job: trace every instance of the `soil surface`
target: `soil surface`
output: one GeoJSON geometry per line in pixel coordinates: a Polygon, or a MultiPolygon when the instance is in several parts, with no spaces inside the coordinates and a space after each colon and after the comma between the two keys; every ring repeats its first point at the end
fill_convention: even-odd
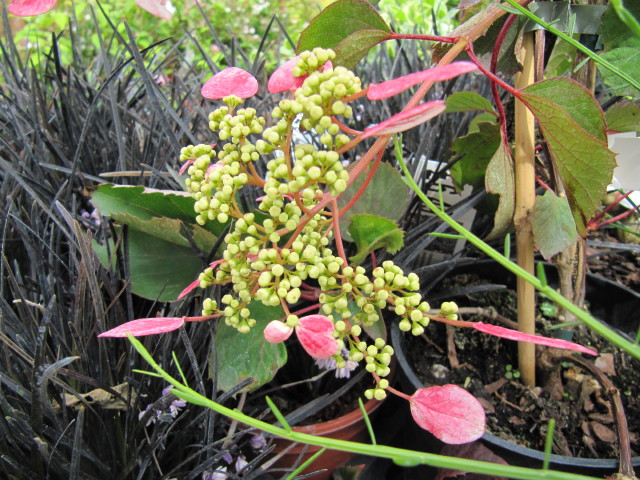
{"type": "MultiPolygon", "coordinates": [[[[526,387],[518,380],[516,343],[480,333],[472,329],[447,327],[432,321],[423,337],[406,342],[408,359],[425,385],[453,383],[463,385],[481,401],[487,413],[487,430],[491,433],[531,448],[543,450],[549,419],[556,419],[553,453],[586,458],[615,458],[618,454],[618,441],[610,397],[587,369],[564,358],[550,360],[552,366],[538,370],[538,387],[526,387]]],[[[578,327],[573,333],[572,341],[594,348],[601,353],[600,358],[582,358],[594,361],[620,391],[630,432],[632,455],[639,455],[640,417],[640,362],[625,354],[611,348],[609,344],[590,334],[589,330],[578,327]]],[[[478,307],[495,310],[501,315],[515,322],[515,292],[507,288],[455,299],[460,307],[478,307]]],[[[558,330],[546,330],[555,323],[556,306],[544,298],[538,298],[537,331],[546,336],[557,336],[558,330]]],[[[487,283],[474,275],[457,275],[447,279],[442,291],[459,288],[460,285],[474,285],[487,283]]],[[[460,319],[505,325],[485,316],[463,315],[460,319]]],[[[541,348],[539,352],[558,352],[558,350],[541,348]]]]}
{"type": "MultiPolygon", "coordinates": [[[[587,263],[589,271],[596,274],[601,275],[628,287],[640,293],[640,251],[629,251],[589,247],[587,250],[587,263]]],[[[605,230],[592,233],[589,238],[600,242],[613,243],[617,243],[618,239],[605,230]]]]}

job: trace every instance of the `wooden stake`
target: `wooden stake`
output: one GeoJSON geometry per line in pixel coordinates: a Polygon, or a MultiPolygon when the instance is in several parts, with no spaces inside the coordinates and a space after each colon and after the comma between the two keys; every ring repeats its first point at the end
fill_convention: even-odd
{"type": "MultiPolygon", "coordinates": [[[[535,125],[534,118],[525,105],[516,99],[515,106],[515,192],[516,209],[514,216],[516,231],[517,264],[531,274],[535,274],[534,261],[534,245],[531,219],[535,204],[535,125]]],[[[521,278],[517,280],[518,328],[522,333],[535,334],[535,290],[533,286],[521,278]]],[[[516,75],[515,88],[521,89],[533,83],[535,70],[534,53],[534,33],[525,33],[523,40],[523,71],[516,75]]],[[[532,343],[518,342],[519,366],[522,380],[526,385],[535,386],[535,347],[532,343]]]]}

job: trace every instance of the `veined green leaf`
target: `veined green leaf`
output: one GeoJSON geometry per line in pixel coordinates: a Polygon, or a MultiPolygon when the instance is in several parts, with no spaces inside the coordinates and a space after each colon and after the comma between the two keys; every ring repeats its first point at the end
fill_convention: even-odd
{"type": "Polygon", "coordinates": [[[611,179],[615,165],[615,154],[609,150],[603,138],[605,129],[603,116],[596,101],[591,96],[583,94],[585,88],[570,79],[551,79],[539,83],[551,82],[542,87],[537,83],[521,91],[521,99],[533,113],[544,136],[566,191],[579,234],[584,233],[588,220],[597,209],[611,179]],[[567,106],[567,97],[572,98],[578,105],[567,106]]]}
{"type": "Polygon", "coordinates": [[[536,246],[545,259],[549,260],[554,255],[574,244],[578,237],[576,226],[569,204],[566,198],[557,196],[552,192],[547,190],[544,195],[537,197],[532,222],[534,241],[536,246]]]}
{"type": "Polygon", "coordinates": [[[330,48],[336,50],[336,57],[333,61],[334,65],[341,65],[352,69],[371,47],[389,38],[392,32],[390,28],[369,2],[365,0],[340,0],[328,6],[318,15],[312,19],[308,27],[302,32],[297,47],[297,53],[306,50],[311,50],[316,47],[330,48]]]}
{"type": "Polygon", "coordinates": [[[375,215],[352,215],[349,231],[358,248],[358,253],[350,259],[355,263],[360,263],[372,252],[377,249],[384,247],[389,253],[396,253],[403,245],[404,232],[392,221],[386,218],[375,215]]]}
{"type": "Polygon", "coordinates": [[[257,301],[252,301],[248,306],[252,318],[256,319],[256,324],[249,333],[242,333],[221,321],[216,330],[216,350],[218,369],[216,373],[218,389],[226,391],[234,387],[243,380],[252,377],[256,380],[248,386],[246,390],[251,391],[272,380],[279,368],[287,362],[287,351],[284,343],[273,344],[266,341],[263,332],[267,324],[272,320],[281,318],[285,315],[282,306],[268,307],[257,301]]]}

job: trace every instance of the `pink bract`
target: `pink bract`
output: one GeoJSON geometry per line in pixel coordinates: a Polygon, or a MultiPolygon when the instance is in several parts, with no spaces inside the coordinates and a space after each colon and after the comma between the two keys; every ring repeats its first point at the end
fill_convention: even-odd
{"type": "Polygon", "coordinates": [[[143,336],[169,332],[180,328],[184,323],[184,318],[180,317],[156,317],[152,318],[147,318],[139,319],[128,322],[108,331],[98,335],[98,337],[126,337],[128,333],[134,336],[143,336]]]}
{"type": "Polygon", "coordinates": [[[167,0],[135,0],[137,5],[151,14],[157,17],[161,18],[165,20],[170,21],[174,13],[169,10],[166,7],[167,0]]]}
{"type": "Polygon", "coordinates": [[[13,15],[25,17],[30,16],[34,16],[42,14],[52,9],[56,4],[58,0],[13,0],[8,7],[8,12],[13,15]]]}
{"type": "Polygon", "coordinates": [[[201,93],[205,98],[214,99],[221,99],[230,95],[234,95],[240,98],[247,98],[256,94],[258,90],[258,82],[254,76],[242,69],[237,67],[230,67],[222,70],[215,75],[206,82],[201,89],[201,93]]]}
{"type": "Polygon", "coordinates": [[[270,343],[280,343],[286,340],[292,335],[293,329],[285,324],[279,320],[273,320],[265,327],[264,331],[264,335],[265,339],[270,343]]]}
{"type": "Polygon", "coordinates": [[[445,111],[446,107],[445,102],[440,100],[426,102],[418,105],[410,109],[394,115],[381,123],[365,129],[362,138],[391,134],[405,131],[418,125],[424,123],[445,111]]]}
{"type": "Polygon", "coordinates": [[[476,398],[461,387],[454,385],[445,385],[420,389],[416,391],[410,400],[411,415],[420,427],[430,432],[443,442],[451,444],[459,444],[471,442],[481,437],[484,432],[486,419],[484,410],[476,398]]]}
{"type": "MultiPolygon", "coordinates": [[[[297,89],[297,88],[301,87],[305,79],[310,75],[304,75],[297,77],[293,75],[293,70],[300,57],[296,56],[286,62],[276,69],[269,79],[268,84],[268,91],[271,93],[279,93],[297,89]]],[[[328,60],[323,66],[323,71],[333,67],[332,62],[328,60]]]]}
{"type": "Polygon", "coordinates": [[[591,355],[598,355],[597,351],[572,342],[560,339],[550,338],[524,333],[506,328],[490,324],[486,324],[481,322],[474,322],[472,327],[479,331],[502,338],[518,341],[524,341],[545,346],[576,351],[591,355]]]}
{"type": "Polygon", "coordinates": [[[268,91],[271,93],[279,93],[298,88],[302,85],[306,76],[297,77],[293,76],[293,69],[300,57],[296,56],[286,62],[276,69],[269,79],[268,84],[268,91]]]}
{"type": "Polygon", "coordinates": [[[466,61],[460,61],[445,65],[435,67],[419,72],[412,73],[401,77],[377,84],[373,84],[368,87],[367,96],[368,100],[380,100],[397,94],[417,84],[429,81],[441,81],[450,79],[475,70],[478,68],[474,63],[466,61]]]}
{"type": "MultiPolygon", "coordinates": [[[[179,295],[176,300],[179,300],[185,296],[193,290],[199,287],[200,283],[199,277],[198,279],[197,279],[186,287],[179,295]]],[[[214,268],[218,265],[224,261],[224,259],[220,259],[210,263],[210,268],[214,268]]]]}
{"type": "Polygon", "coordinates": [[[328,317],[317,314],[300,318],[296,330],[297,336],[302,346],[311,357],[318,359],[327,358],[335,354],[338,350],[338,342],[333,336],[334,324],[328,317]]]}

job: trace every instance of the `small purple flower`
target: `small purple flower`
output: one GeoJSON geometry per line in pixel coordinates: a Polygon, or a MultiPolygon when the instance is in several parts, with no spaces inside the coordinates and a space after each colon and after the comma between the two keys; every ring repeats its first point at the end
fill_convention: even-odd
{"type": "Polygon", "coordinates": [[[329,370],[335,370],[335,378],[350,378],[351,372],[357,368],[358,364],[357,362],[348,359],[349,353],[347,349],[343,349],[341,353],[342,357],[346,360],[346,366],[341,368],[336,368],[336,362],[332,357],[320,359],[316,359],[316,364],[320,369],[329,370]]]}
{"type": "Polygon", "coordinates": [[[266,447],[267,442],[262,432],[254,434],[253,433],[249,443],[251,448],[255,450],[261,450],[266,447]]]}
{"type": "Polygon", "coordinates": [[[248,464],[248,463],[245,458],[241,455],[239,455],[236,460],[235,465],[235,469],[237,473],[240,473],[248,464]]]}
{"type": "Polygon", "coordinates": [[[201,479],[204,480],[225,480],[228,478],[227,471],[227,467],[222,467],[214,471],[207,471],[203,472],[201,479]]]}
{"type": "MultiPolygon", "coordinates": [[[[170,421],[176,418],[182,408],[183,408],[188,404],[184,399],[175,398],[168,407],[168,411],[156,410],[146,423],[147,427],[153,423],[155,423],[157,419],[161,419],[163,421],[170,421]]],[[[146,409],[139,413],[138,417],[140,421],[149,409],[153,408],[153,403],[147,405],[146,409]]],[[[170,394],[173,387],[169,386],[162,390],[162,395],[163,397],[170,394]]]]}
{"type": "Polygon", "coordinates": [[[233,458],[230,452],[228,451],[222,456],[222,460],[228,464],[230,464],[233,462],[233,458]]]}

